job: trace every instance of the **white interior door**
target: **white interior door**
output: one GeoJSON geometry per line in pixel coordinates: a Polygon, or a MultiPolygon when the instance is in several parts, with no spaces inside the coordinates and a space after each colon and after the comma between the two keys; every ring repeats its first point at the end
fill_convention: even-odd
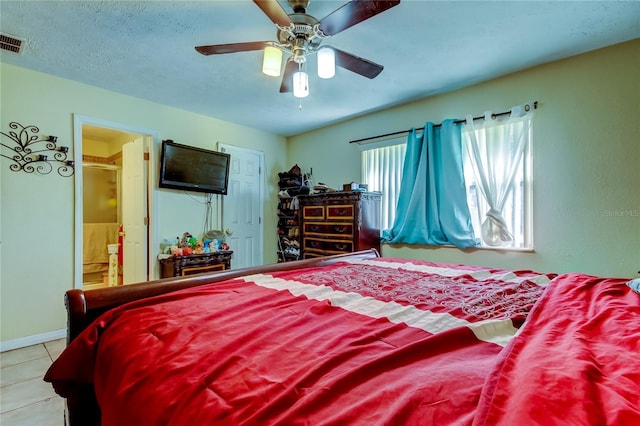
{"type": "Polygon", "coordinates": [[[123,242],[123,283],[128,284],[147,280],[148,275],[147,264],[147,207],[146,174],[146,164],[144,160],[145,147],[143,138],[139,138],[131,142],[124,144],[122,148],[122,219],[124,235],[123,242]]]}
{"type": "Polygon", "coordinates": [[[264,184],[263,180],[264,156],[263,152],[236,147],[231,145],[221,144],[219,147],[220,151],[230,154],[231,158],[228,191],[227,195],[222,197],[222,223],[223,229],[228,229],[233,233],[225,239],[234,253],[232,257],[232,268],[236,268],[260,265],[263,263],[263,228],[262,217],[264,184]]]}

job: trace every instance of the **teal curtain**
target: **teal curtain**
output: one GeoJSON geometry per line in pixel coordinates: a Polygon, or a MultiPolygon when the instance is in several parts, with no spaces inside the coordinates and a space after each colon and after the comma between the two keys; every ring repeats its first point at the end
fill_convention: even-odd
{"type": "Polygon", "coordinates": [[[388,243],[430,245],[454,245],[460,248],[477,246],[480,242],[475,238],[466,198],[466,192],[463,169],[461,131],[461,126],[454,124],[454,120],[450,119],[444,121],[439,127],[427,122],[420,136],[414,128],[409,134],[400,191],[394,224],[392,228],[383,232],[383,241],[388,243]]]}

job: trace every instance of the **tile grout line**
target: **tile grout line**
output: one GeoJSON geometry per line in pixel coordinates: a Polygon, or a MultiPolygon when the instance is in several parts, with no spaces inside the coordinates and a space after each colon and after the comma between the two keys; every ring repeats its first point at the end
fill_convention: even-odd
{"type": "Polygon", "coordinates": [[[47,352],[47,355],[42,356],[28,359],[13,363],[14,364],[2,365],[0,369],[8,368],[20,365],[29,362],[46,358],[52,359],[51,355],[47,352]]]}
{"type": "Polygon", "coordinates": [[[9,387],[15,385],[23,383],[36,379],[41,379],[41,381],[44,377],[44,373],[43,371],[42,375],[37,375],[39,376],[29,378],[5,385],[1,385],[0,389],[4,389],[9,387]]]}
{"type": "Polygon", "coordinates": [[[41,400],[35,401],[26,405],[14,408],[10,410],[2,412],[0,414],[5,415],[15,411],[24,409],[43,402],[46,402],[54,398],[58,397],[58,395],[55,395],[41,400]]]}
{"type": "Polygon", "coordinates": [[[48,355],[52,363],[53,361],[54,363],[54,361],[53,357],[51,353],[45,344],[43,344],[44,348],[48,355]]]}

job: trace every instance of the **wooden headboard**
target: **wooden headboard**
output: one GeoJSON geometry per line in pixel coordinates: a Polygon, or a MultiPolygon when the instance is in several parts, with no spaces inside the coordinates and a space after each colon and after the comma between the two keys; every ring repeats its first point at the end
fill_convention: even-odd
{"type": "Polygon", "coordinates": [[[100,315],[108,310],[128,302],[159,295],[179,290],[252,274],[280,271],[327,265],[341,260],[345,258],[372,258],[381,256],[375,248],[359,252],[273,264],[189,276],[169,278],[129,285],[89,290],[75,289],[67,291],[65,295],[65,303],[67,310],[68,327],[67,332],[67,343],[71,342],[75,337],[100,315]]]}

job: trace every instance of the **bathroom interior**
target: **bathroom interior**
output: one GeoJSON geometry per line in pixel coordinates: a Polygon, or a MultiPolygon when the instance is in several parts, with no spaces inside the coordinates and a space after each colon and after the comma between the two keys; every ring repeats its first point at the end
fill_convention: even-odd
{"type": "Polygon", "coordinates": [[[115,258],[111,255],[119,251],[119,233],[122,220],[121,186],[122,164],[122,145],[138,136],[115,130],[85,125],[83,128],[82,153],[83,162],[82,173],[83,237],[83,288],[87,289],[122,284],[122,255],[117,253],[117,269],[113,269],[115,258]],[[110,263],[115,274],[109,280],[110,263]]]}

